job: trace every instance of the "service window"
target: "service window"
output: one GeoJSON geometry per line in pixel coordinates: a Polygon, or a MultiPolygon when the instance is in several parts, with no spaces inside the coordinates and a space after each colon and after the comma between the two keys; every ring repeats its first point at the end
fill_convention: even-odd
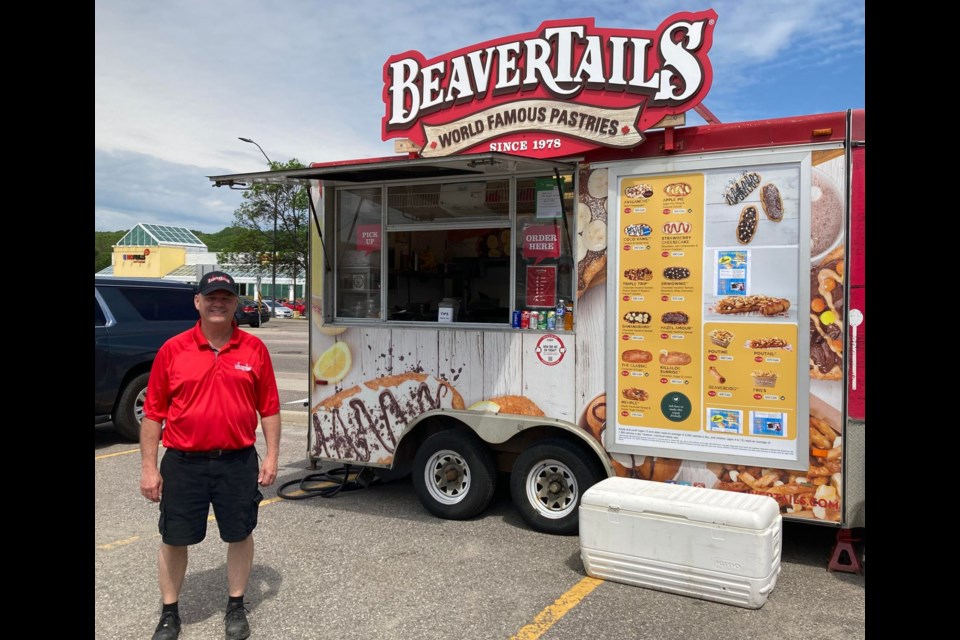
{"type": "Polygon", "coordinates": [[[572,224],[572,212],[575,206],[572,176],[566,174],[563,178],[563,197],[561,201],[554,177],[517,179],[516,238],[515,242],[516,264],[516,297],[518,309],[543,310],[555,309],[559,301],[572,299],[575,282],[574,253],[575,231],[572,224]]]}
{"type": "Polygon", "coordinates": [[[336,317],[341,318],[367,318],[390,322],[447,322],[510,325],[512,310],[554,307],[560,299],[572,297],[573,287],[573,177],[562,174],[563,198],[552,175],[392,185],[343,189],[337,191],[336,317]]]}
{"type": "Polygon", "coordinates": [[[341,189],[337,191],[336,212],[336,274],[335,287],[337,316],[347,318],[381,318],[381,282],[382,186],[354,189],[341,189]]]}

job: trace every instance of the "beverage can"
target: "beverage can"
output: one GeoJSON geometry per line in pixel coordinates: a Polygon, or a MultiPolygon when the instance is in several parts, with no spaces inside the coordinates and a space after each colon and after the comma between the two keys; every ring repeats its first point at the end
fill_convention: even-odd
{"type": "Polygon", "coordinates": [[[546,327],[547,330],[556,330],[556,322],[557,316],[555,310],[550,310],[547,312],[546,327]]]}
{"type": "Polygon", "coordinates": [[[530,320],[530,314],[529,310],[523,310],[521,314],[520,323],[520,329],[528,329],[530,320]]]}
{"type": "Polygon", "coordinates": [[[538,317],[538,330],[546,330],[547,326],[547,312],[541,311],[538,317]]]}
{"type": "Polygon", "coordinates": [[[521,324],[521,311],[515,309],[512,313],[512,317],[511,326],[514,328],[520,328],[521,324]]]}
{"type": "Polygon", "coordinates": [[[535,310],[530,310],[529,329],[539,329],[539,312],[535,310]]]}

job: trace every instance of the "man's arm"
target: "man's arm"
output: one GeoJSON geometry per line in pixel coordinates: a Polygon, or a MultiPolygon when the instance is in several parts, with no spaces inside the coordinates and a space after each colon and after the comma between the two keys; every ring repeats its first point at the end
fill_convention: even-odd
{"type": "Polygon", "coordinates": [[[277,476],[281,427],[281,421],[280,412],[273,415],[261,417],[261,428],[263,432],[266,445],[266,453],[259,472],[258,483],[262,486],[269,486],[274,482],[277,476]]]}
{"type": "Polygon", "coordinates": [[[159,472],[157,462],[159,445],[162,429],[161,423],[145,417],[141,420],[140,442],[141,466],[140,491],[143,496],[154,502],[159,502],[162,489],[162,479],[159,472]]]}

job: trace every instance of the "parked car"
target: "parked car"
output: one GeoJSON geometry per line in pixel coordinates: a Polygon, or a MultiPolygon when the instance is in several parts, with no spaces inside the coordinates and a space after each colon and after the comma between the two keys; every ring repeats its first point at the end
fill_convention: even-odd
{"type": "Polygon", "coordinates": [[[275,307],[269,303],[265,301],[264,303],[268,308],[268,310],[272,313],[274,317],[283,318],[292,318],[294,313],[292,309],[282,305],[278,305],[275,307]]]}
{"type": "Polygon", "coordinates": [[[158,350],[166,340],[193,327],[200,317],[194,303],[195,285],[179,282],[137,278],[95,277],[95,424],[111,422],[124,438],[139,442],[140,425],[150,370],[158,350]]]}
{"type": "Polygon", "coordinates": [[[238,325],[248,325],[255,328],[270,320],[270,310],[267,304],[263,302],[258,303],[252,298],[241,296],[235,314],[235,318],[238,325]]]}
{"type": "Polygon", "coordinates": [[[285,302],[284,305],[292,310],[300,313],[301,315],[305,314],[305,305],[303,300],[299,300],[285,302]]]}

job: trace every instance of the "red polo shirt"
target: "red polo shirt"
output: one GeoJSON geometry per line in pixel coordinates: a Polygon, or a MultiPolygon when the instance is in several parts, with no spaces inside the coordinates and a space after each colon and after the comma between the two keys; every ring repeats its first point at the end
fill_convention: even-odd
{"type": "Polygon", "coordinates": [[[231,339],[219,352],[212,348],[203,334],[198,321],[195,327],[169,339],[160,349],[151,370],[144,408],[145,416],[157,422],[167,421],[163,432],[164,447],[190,451],[243,448],[254,444],[258,416],[272,416],[280,412],[278,390],[271,359],[265,345],[259,338],[239,329],[234,321],[231,339]]]}

